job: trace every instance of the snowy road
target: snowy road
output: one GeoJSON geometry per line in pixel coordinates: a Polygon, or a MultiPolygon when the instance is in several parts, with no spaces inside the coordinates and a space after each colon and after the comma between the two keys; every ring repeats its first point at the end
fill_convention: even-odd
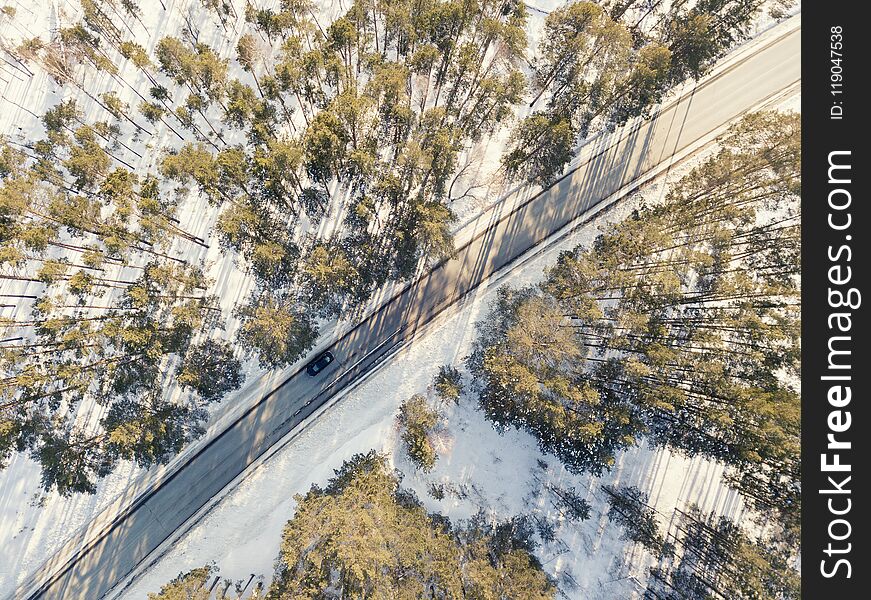
{"type": "Polygon", "coordinates": [[[176,470],[145,489],[131,489],[61,551],[15,594],[14,598],[100,598],[243,471],[335,393],[368,372],[377,361],[493,274],[601,201],[638,180],[723,125],[800,80],[800,32],[792,29],[688,92],[649,121],[628,130],[606,150],[588,159],[549,189],[520,202],[509,212],[486,215],[477,235],[458,250],[456,258],[438,265],[329,347],[338,360],[315,378],[300,370],[256,404],[176,470]],[[125,502],[131,505],[119,513],[125,502]]]}

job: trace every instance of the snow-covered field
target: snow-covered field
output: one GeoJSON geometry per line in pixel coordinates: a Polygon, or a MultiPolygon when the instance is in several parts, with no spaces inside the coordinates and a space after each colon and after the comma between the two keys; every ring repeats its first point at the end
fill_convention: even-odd
{"type": "MultiPolygon", "coordinates": [[[[391,364],[329,411],[313,425],[236,488],[126,595],[137,599],[183,569],[216,559],[226,576],[241,578],[253,573],[270,574],[282,523],[292,514],[292,495],[328,478],[334,468],[355,452],[379,447],[396,457],[397,467],[412,473],[397,449],[392,416],[402,399],[425,388],[440,363],[458,362],[467,352],[475,321],[483,314],[496,283],[481,288],[455,315],[395,357],[391,364]]],[[[546,470],[538,465],[539,454],[529,436],[512,432],[500,438],[467,403],[446,409],[447,421],[438,465],[427,479],[408,474],[404,484],[416,490],[428,507],[461,519],[483,507],[505,516],[521,512],[527,504],[538,506],[542,516],[554,511],[547,498],[534,493],[541,481],[570,482],[590,491],[601,513],[601,500],[595,491],[602,483],[567,475],[551,457],[546,470]],[[458,490],[439,503],[427,495],[428,483],[446,481],[458,490]]],[[[132,484],[155,476],[160,470],[145,472],[127,463],[99,484],[96,495],[65,498],[39,490],[39,465],[20,454],[0,473],[0,596],[6,596],[70,536],[132,484]]],[[[602,519],[560,529],[559,544],[541,549],[542,559],[553,574],[569,573],[589,595],[600,588],[611,566],[623,560],[623,545],[613,530],[606,534],[602,519]]],[[[628,483],[643,483],[666,515],[674,503],[701,494],[719,473],[714,467],[640,449],[625,455],[612,475],[628,483]],[[683,473],[694,473],[685,485],[683,473]],[[664,485],[666,470],[672,474],[664,485]]],[[[61,99],[77,95],[76,90],[63,89],[41,72],[29,78],[4,63],[0,67],[0,131],[12,141],[39,138],[43,133],[36,117],[61,99]]],[[[458,241],[473,233],[468,225],[484,210],[504,198],[507,189],[493,177],[506,131],[470,153],[469,167],[456,184],[455,195],[470,192],[451,206],[458,216],[458,241]]],[[[75,0],[4,1],[17,10],[15,20],[0,15],[0,32],[5,41],[40,35],[74,19],[79,9],[75,0]]],[[[250,292],[251,278],[220,253],[214,240],[199,256],[207,261],[225,315],[250,292]]],[[[247,384],[215,407],[204,441],[239,410],[283,378],[285,371],[264,374],[252,361],[246,363],[247,384]]],[[[136,38],[150,50],[160,37],[179,31],[188,8],[202,9],[200,0],[166,0],[167,11],[143,10],[144,27],[136,38]]],[[[537,256],[504,281],[519,285],[534,281],[562,247],[571,247],[595,234],[593,226],[537,256]]],[[[180,225],[208,241],[216,212],[194,194],[184,205],[180,225]]],[[[530,4],[530,44],[534,45],[545,12],[565,2],[561,0],[539,0],[530,4]]],[[[225,38],[214,24],[199,33],[226,56],[230,55],[236,39],[225,38]]],[[[101,74],[87,81],[92,90],[116,89],[123,100],[136,105],[133,89],[120,88],[101,74]]],[[[737,504],[712,487],[708,502],[724,510],[740,510],[737,504]]],[[[155,148],[174,144],[170,133],[159,129],[146,143],[155,148]]],[[[143,152],[144,158],[126,157],[138,168],[153,169],[154,152],[143,152]]],[[[329,324],[322,328],[321,345],[336,336],[345,325],[329,324]]],[[[613,583],[603,597],[622,597],[632,583],[613,583]]],[[[322,0],[319,5],[325,14],[348,7],[340,0],[322,0]]],[[[129,65],[118,75],[137,86],[143,78],[129,65]]],[[[0,289],[4,293],[28,293],[25,285],[0,289]]],[[[223,335],[231,337],[237,324],[231,319],[223,335]]],[[[608,135],[590,141],[597,147],[608,144],[608,135]]],[[[762,19],[756,29],[763,32],[770,22],[762,19]]],[[[627,202],[609,214],[617,215],[632,203],[627,202]]],[[[4,309],[3,316],[13,316],[19,308],[4,309]]],[[[391,295],[388,288],[375,301],[391,295]]],[[[91,105],[86,119],[95,119],[91,105]]],[[[656,185],[644,193],[656,195],[656,185]]]]}
{"type": "MultiPolygon", "coordinates": [[[[668,181],[676,180],[716,148],[709,147],[674,168],[669,174],[648,184],[639,193],[616,204],[570,235],[528,257],[521,266],[479,287],[457,312],[444,319],[396,355],[370,379],[340,397],[269,458],[250,471],[223,499],[129,586],[115,592],[115,598],[142,599],[181,572],[215,561],[223,578],[248,580],[252,574],[270,580],[284,522],[293,515],[295,494],[307,491],[313,482],[323,484],[342,463],[356,453],[376,449],[387,454],[403,475],[402,486],[413,490],[430,511],[438,511],[454,520],[467,518],[480,511],[501,519],[527,513],[556,525],[556,540],[538,547],[537,555],[567,598],[611,600],[637,598],[652,562],[643,549],[621,539],[622,530],[608,522],[603,484],[635,485],[648,493],[666,529],[675,510],[694,504],[740,520],[745,511],[741,498],[721,484],[722,467],[702,458],[690,459],[666,450],[637,447],[621,455],[612,471],[601,478],[569,474],[553,456],[541,454],[532,436],[512,429],[501,436],[475,407],[475,400],[466,393],[457,406],[439,402],[428,386],[442,363],[461,367],[475,337],[475,323],[484,317],[500,285],[524,286],[536,283],[562,250],[592,241],[601,226],[625,216],[642,201],[654,202],[663,197],[668,181]],[[416,393],[426,393],[445,415],[437,446],[439,458],[431,474],[421,474],[406,459],[394,421],[400,402],[416,393]],[[573,487],[585,493],[592,507],[590,520],[579,523],[564,520],[547,485],[573,487]],[[433,484],[443,486],[445,497],[437,501],[429,491],[433,484]]],[[[782,110],[800,110],[800,99],[796,94],[777,105],[782,110]]]]}

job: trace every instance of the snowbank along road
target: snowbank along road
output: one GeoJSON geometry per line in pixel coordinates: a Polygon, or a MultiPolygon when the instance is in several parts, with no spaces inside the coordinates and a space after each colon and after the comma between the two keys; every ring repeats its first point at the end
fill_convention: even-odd
{"type": "Polygon", "coordinates": [[[176,470],[149,485],[125,494],[126,508],[119,513],[117,501],[75,537],[14,593],[13,598],[96,599],[105,595],[241,473],[333,395],[368,372],[385,355],[493,274],[609,196],[641,179],[674,156],[747,111],[800,81],[800,33],[794,27],[689,91],[647,121],[625,130],[617,142],[579,165],[550,188],[529,198],[457,250],[457,257],[435,266],[328,348],[337,359],[314,378],[301,369],[250,408],[176,470]]]}

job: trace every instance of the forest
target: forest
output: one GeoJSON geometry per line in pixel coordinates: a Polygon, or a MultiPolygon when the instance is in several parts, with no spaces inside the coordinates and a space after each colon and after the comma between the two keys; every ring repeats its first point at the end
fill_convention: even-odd
{"type": "MultiPolygon", "coordinates": [[[[497,428],[521,427],[535,436],[542,450],[556,455],[570,470],[600,475],[610,469],[619,453],[639,443],[668,447],[685,455],[702,456],[727,465],[726,480],[753,508],[767,533],[765,540],[751,540],[734,523],[718,524],[713,516],[696,516],[692,527],[723,532],[725,547],[753,544],[777,552],[782,565],[795,558],[799,545],[801,514],[800,293],[800,191],[801,137],[800,116],[794,113],[760,112],[743,117],[720,142],[720,150],[673,185],[662,203],[639,208],[626,219],[608,226],[591,245],[564,252],[536,288],[502,288],[486,320],[480,322],[474,350],[465,362],[474,379],[479,407],[497,428]]],[[[725,581],[738,586],[744,571],[738,567],[700,584],[695,568],[710,559],[685,555],[661,577],[671,591],[648,592],[654,598],[798,597],[797,585],[756,595],[724,594],[725,581]]],[[[627,512],[616,509],[631,527],[640,527],[638,493],[627,512]]],[[[666,554],[663,541],[649,531],[634,541],[648,540],[656,553],[666,554]]]]}
{"type": "Polygon", "coordinates": [[[197,17],[215,20],[237,42],[226,57],[204,42],[189,15],[179,35],[160,37],[150,54],[142,44],[141,6],[130,0],[80,0],[80,18],[57,29],[51,36],[2,41],[6,60],[24,76],[45,76],[70,94],[39,116],[32,139],[0,139],[0,276],[15,317],[2,317],[0,466],[15,453],[26,453],[42,465],[43,488],[65,494],[95,491],[97,482],[124,460],[146,467],[165,462],[202,433],[211,407],[243,383],[242,362],[251,357],[267,370],[294,364],[316,343],[320,326],[329,319],[355,320],[376,290],[393,281],[404,281],[453,251],[451,208],[460,156],[502,127],[513,130],[501,164],[505,179],[546,185],[559,175],[585,136],[596,128],[610,128],[648,111],[673,84],[700,74],[746,33],[761,1],[705,0],[695,3],[573,2],[547,15],[539,48],[527,47],[527,5],[513,0],[358,0],[328,21],[308,0],[282,0],[276,10],[248,4],[240,15],[232,3],[204,2],[197,17]],[[203,256],[213,244],[255,284],[243,302],[222,308],[203,256]],[[186,230],[180,223],[196,198],[216,217],[206,236],[186,230]],[[525,105],[527,117],[514,116],[525,105]]]}
{"type": "MultiPolygon", "coordinates": [[[[646,600],[784,599],[801,597],[798,558],[801,513],[799,360],[800,354],[800,287],[799,272],[801,128],[797,113],[768,111],[748,114],[719,139],[716,151],[673,183],[663,201],[640,206],[623,219],[606,224],[592,244],[561,253],[536,287],[502,288],[478,331],[464,370],[443,364],[431,383],[429,396],[416,394],[400,403],[397,419],[400,447],[416,470],[429,473],[440,458],[436,445],[446,405],[473,401],[498,430],[520,428],[535,436],[543,453],[554,455],[570,472],[605,475],[622,452],[638,444],[667,447],[682,455],[701,456],[726,466],[725,483],[743,497],[751,516],[738,520],[690,505],[662,515],[644,490],[628,485],[603,485],[597,493],[542,483],[563,521],[581,522],[595,517],[590,499],[602,494],[608,507],[604,515],[627,543],[640,546],[654,559],[642,594],[646,600]]],[[[285,529],[283,553],[266,598],[294,597],[310,573],[306,528],[296,521],[337,509],[328,497],[355,466],[385,460],[372,453],[349,461],[327,485],[297,499],[297,513],[285,529]]],[[[533,513],[515,516],[510,527],[528,551],[553,540],[554,524],[533,513]]],[[[538,598],[543,587],[522,585],[491,597],[538,598]]],[[[339,529],[387,535],[380,523],[339,529]]],[[[186,573],[162,591],[166,593],[196,576],[186,573]]],[[[429,487],[434,499],[444,498],[447,485],[429,487]]],[[[454,529],[457,542],[465,549],[471,540],[454,529]]],[[[317,589],[334,586],[321,573],[317,589]]],[[[501,572],[508,568],[491,555],[491,564],[501,572]]],[[[402,547],[384,538],[382,550],[402,547]]],[[[435,592],[435,597],[461,597],[451,592],[435,592]]]]}
{"type": "MultiPolygon", "coordinates": [[[[482,175],[470,166],[492,152],[499,199],[518,185],[533,194],[560,181],[587,140],[650,115],[680,85],[701,79],[723,55],[750,36],[759,14],[784,15],[790,0],[568,0],[548,12],[519,0],[191,1],[175,12],[160,0],[68,0],[43,33],[20,27],[13,5],[0,7],[0,54],[5,69],[46,96],[37,103],[2,95],[2,106],[29,120],[0,137],[0,470],[21,456],[38,463],[42,491],[67,496],[96,493],[102,480],[130,462],[142,470],[166,463],[204,434],[215,409],[240,401],[247,376],[282,370],[304,359],[332,323],[357,323],[384,292],[453,257],[459,210],[482,175]],[[163,12],[158,36],[144,11],[163,12]]],[[[562,253],[536,286],[501,289],[462,364],[442,366],[426,394],[406,396],[393,423],[410,478],[439,469],[447,407],[470,402],[498,431],[521,430],[571,475],[606,476],[632,447],[649,446],[723,465],[727,485],[742,499],[752,518],[734,519],[691,505],[662,516],[647,491],[631,485],[604,485],[596,490],[607,509],[580,485],[541,483],[555,521],[524,514],[502,521],[486,511],[452,522],[410,491],[388,456],[374,451],[350,457],[329,479],[294,497],[270,579],[222,580],[214,563],[180,574],[149,599],[210,598],[216,589],[261,598],[405,597],[554,598],[564,591],[535,551],[554,539],[554,524],[592,522],[653,560],[642,594],[647,600],[784,599],[800,597],[797,556],[800,542],[800,115],[767,111],[748,114],[717,141],[717,150],[668,187],[667,195],[602,228],[594,242],[562,253]]],[[[432,482],[427,490],[436,501],[452,493],[451,482],[432,482]]]]}
{"type": "MultiPolygon", "coordinates": [[[[33,121],[0,139],[0,470],[21,454],[39,465],[42,490],[66,496],[91,493],[124,462],[146,469],[166,463],[205,433],[212,410],[235,397],[250,373],[277,371],[304,359],[328,324],[358,322],[380,293],[453,257],[458,205],[467,196],[468,160],[493,141],[500,148],[495,174],[501,194],[512,187],[544,190],[564,176],[586,139],[650,115],[676,86],[702,78],[720,57],[748,37],[762,9],[785,15],[789,0],[637,0],[569,1],[545,15],[534,44],[529,39],[530,6],[518,0],[353,0],[327,7],[311,0],[196,1],[169,35],[152,36],[142,12],[158,8],[135,0],[80,0],[44,35],[15,28],[16,8],[3,6],[0,55],[18,78],[43,82],[55,95],[39,110],[3,97],[33,121]],[[238,302],[222,296],[242,280],[238,302]],[[205,36],[206,21],[221,35],[205,36]]],[[[800,115],[759,111],[746,116],[718,141],[720,150],[670,187],[664,202],[646,205],[601,232],[593,244],[563,253],[536,287],[502,289],[462,366],[444,365],[432,385],[441,401],[459,403],[470,398],[496,429],[523,429],[572,473],[607,474],[623,451],[643,443],[724,464],[728,483],[757,515],[751,526],[691,506],[679,516],[677,530],[660,531],[645,492],[633,487],[607,487],[608,520],[657,558],[645,595],[656,600],[799,598],[796,563],[800,532],[800,115]]],[[[374,452],[350,458],[329,482],[295,498],[296,510],[285,527],[272,581],[255,592],[261,598],[381,597],[390,590],[404,597],[554,598],[558,588],[535,557],[534,526],[524,519],[495,523],[484,514],[457,524],[424,508],[383,456],[374,452]]],[[[421,395],[403,400],[397,419],[402,447],[417,470],[425,474],[439,464],[435,438],[443,416],[421,395]]],[[[218,570],[210,564],[167,583],[152,599],[199,597],[218,570]]],[[[590,519],[590,505],[576,489],[553,489],[568,519],[590,519]]]]}

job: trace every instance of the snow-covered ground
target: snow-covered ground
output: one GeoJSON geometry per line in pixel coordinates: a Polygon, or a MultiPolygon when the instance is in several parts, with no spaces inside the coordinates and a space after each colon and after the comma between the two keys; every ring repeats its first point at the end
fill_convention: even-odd
{"type": "MultiPolygon", "coordinates": [[[[153,477],[163,469],[145,472],[129,464],[121,465],[114,474],[100,482],[96,495],[64,498],[54,493],[43,494],[39,488],[39,466],[24,455],[16,455],[0,475],[0,596],[6,595],[60,546],[70,534],[87,523],[132,484],[153,477]]],[[[405,396],[404,392],[393,397],[373,392],[370,403],[351,396],[319,422],[330,435],[308,443],[319,450],[300,453],[303,465],[317,465],[286,476],[288,487],[275,491],[288,501],[293,492],[306,490],[312,481],[322,481],[352,452],[333,438],[356,441],[363,451],[375,446],[393,451],[393,435],[379,441],[381,435],[391,431],[393,410],[405,396]],[[368,429],[344,428],[368,422],[372,424],[368,429]],[[385,404],[376,409],[376,399],[385,404]]],[[[43,137],[37,116],[63,98],[82,96],[74,89],[63,89],[40,71],[30,78],[5,63],[0,66],[0,131],[14,142],[43,137]]],[[[506,188],[493,177],[508,129],[469,153],[469,167],[453,188],[455,197],[469,189],[469,194],[451,204],[459,218],[456,226],[459,242],[475,230],[469,226],[482,211],[505,198],[506,188]]],[[[0,33],[5,42],[40,35],[45,37],[60,24],[74,22],[79,9],[76,0],[43,0],[36,2],[9,0],[1,4],[16,8],[15,19],[0,15],[0,33]]],[[[474,471],[479,463],[489,474],[496,468],[469,454],[461,441],[473,442],[479,434],[496,445],[486,446],[511,465],[504,451],[513,434],[498,439],[484,422],[476,424],[474,412],[463,417],[465,409],[459,409],[449,420],[446,450],[432,477],[449,477],[442,469],[467,463],[467,471],[474,471]],[[468,422],[467,434],[456,423],[468,422]]],[[[206,260],[225,315],[250,291],[252,279],[220,253],[213,239],[208,250],[197,250],[197,256],[206,260]]],[[[249,360],[245,367],[248,378],[245,386],[215,407],[203,442],[239,410],[283,379],[288,370],[265,373],[249,360]]],[[[427,342],[435,331],[395,358],[398,364],[405,364],[398,376],[411,366],[408,361],[428,343],[442,344],[442,351],[461,357],[472,334],[471,325],[484,309],[482,287],[471,304],[445,324],[463,323],[459,328],[440,335],[441,342],[427,342]]],[[[167,10],[144,10],[144,29],[137,28],[137,40],[151,50],[159,37],[179,32],[188,8],[203,10],[200,0],[166,0],[167,10]]],[[[194,194],[184,204],[180,216],[181,226],[208,241],[217,213],[194,194]]],[[[563,4],[565,0],[538,0],[530,3],[530,46],[534,46],[545,12],[563,4]]],[[[139,102],[131,88],[120,87],[106,76],[95,74],[86,83],[92,90],[116,89],[123,100],[134,106],[139,102]]],[[[223,55],[229,57],[236,40],[223,36],[215,22],[199,33],[223,55]]],[[[139,150],[169,146],[178,143],[169,132],[156,127],[154,137],[141,142],[139,150]]],[[[498,507],[499,495],[509,495],[494,478],[493,489],[483,478],[476,484],[488,494],[480,497],[498,507]]],[[[408,384],[420,392],[438,365],[449,360],[436,354],[431,361],[420,358],[430,373],[408,384]]],[[[142,152],[144,159],[126,156],[136,168],[153,169],[156,152],[142,152]]],[[[145,89],[144,78],[128,64],[118,76],[145,89]]],[[[277,549],[277,542],[263,548],[265,560],[256,571],[267,574],[277,549]]],[[[274,504],[268,513],[279,525],[290,516],[290,507],[274,504]]],[[[322,329],[321,345],[338,334],[345,325],[328,324],[322,329]]],[[[457,513],[451,513],[447,504],[439,509],[459,516],[475,509],[468,499],[456,502],[457,513]]],[[[320,5],[325,14],[348,6],[339,0],[321,0],[320,5]]],[[[95,107],[84,101],[89,122],[102,117],[95,107]]],[[[532,267],[510,277],[537,277],[541,269],[532,267]]],[[[366,385],[373,385],[396,370],[392,364],[366,385]]],[[[3,293],[29,293],[25,284],[11,289],[4,282],[3,293]]],[[[19,307],[4,311],[3,316],[25,315],[29,308],[19,307]]],[[[639,449],[637,458],[626,456],[633,463],[655,460],[639,449]]],[[[608,135],[591,140],[590,147],[609,145],[608,135]]],[[[237,324],[231,319],[226,330],[215,334],[231,337],[237,324]]],[[[313,435],[308,431],[287,448],[295,448],[313,435]]],[[[373,304],[390,295],[395,285],[382,292],[373,304]]],[[[756,31],[763,31],[771,22],[761,19],[756,31]]],[[[219,561],[229,576],[233,563],[219,561]]],[[[561,477],[552,460],[552,472],[546,477],[561,477]]],[[[516,491],[527,484],[519,480],[511,484],[516,491]]],[[[420,483],[419,496],[426,498],[425,483],[420,483]]],[[[562,564],[564,557],[552,559],[548,565],[562,564]]],[[[413,477],[407,477],[406,484],[416,488],[413,477]]],[[[280,527],[270,530],[276,541],[280,527]]],[[[508,503],[503,507],[508,515],[513,505],[508,503]]],[[[209,558],[195,557],[198,565],[209,558]]],[[[199,444],[193,444],[186,452],[194,451],[199,444]]],[[[457,473],[460,482],[468,473],[457,473]]],[[[523,454],[535,465],[533,455],[523,454]]],[[[253,474],[249,481],[254,481],[261,475],[253,474]]],[[[278,456],[269,464],[282,462],[278,456]]],[[[81,407],[87,411],[100,407],[81,407]]],[[[211,514],[204,524],[215,519],[211,514]]],[[[512,202],[521,196],[510,196],[512,202]]],[[[290,467],[299,461],[285,463],[290,467]]],[[[513,442],[522,443],[522,436],[513,442]]]]}
{"type": "MultiPolygon", "coordinates": [[[[693,503],[739,520],[745,514],[742,498],[721,484],[722,466],[701,458],[690,459],[666,450],[637,447],[621,455],[612,471],[601,478],[569,474],[553,456],[542,454],[532,436],[512,429],[501,436],[475,407],[475,400],[466,393],[458,404],[440,402],[428,387],[442,363],[461,367],[475,337],[475,323],[483,318],[500,285],[524,286],[536,283],[561,251],[592,241],[601,226],[625,216],[642,201],[655,202],[663,197],[669,181],[674,181],[716,149],[710,146],[643,188],[639,193],[616,204],[567,237],[536,252],[516,268],[487,282],[466,299],[459,311],[443,319],[389,360],[372,378],[334,400],[301,433],[293,435],[272,456],[249,471],[221,501],[125,589],[115,591],[114,598],[140,600],[180,573],[214,561],[224,578],[248,580],[252,574],[270,580],[284,522],[292,516],[295,504],[292,495],[306,492],[313,483],[323,484],[351,455],[373,449],[385,452],[403,475],[402,486],[413,490],[430,511],[438,511],[454,520],[467,518],[482,510],[497,519],[526,513],[556,525],[556,540],[538,547],[537,553],[546,570],[555,577],[565,598],[597,600],[631,599],[638,596],[652,561],[642,548],[621,539],[622,531],[607,521],[607,503],[601,488],[607,484],[635,485],[648,493],[659,514],[662,528],[668,527],[675,508],[684,508],[693,503]],[[400,403],[415,393],[425,393],[445,417],[437,442],[439,458],[431,474],[421,474],[406,459],[394,420],[400,403]],[[592,506],[591,519],[580,523],[565,521],[548,486],[573,487],[583,492],[592,506]],[[444,498],[438,501],[429,491],[434,484],[443,486],[444,498]]],[[[800,110],[800,97],[795,95],[777,104],[782,110],[800,110]]]]}

